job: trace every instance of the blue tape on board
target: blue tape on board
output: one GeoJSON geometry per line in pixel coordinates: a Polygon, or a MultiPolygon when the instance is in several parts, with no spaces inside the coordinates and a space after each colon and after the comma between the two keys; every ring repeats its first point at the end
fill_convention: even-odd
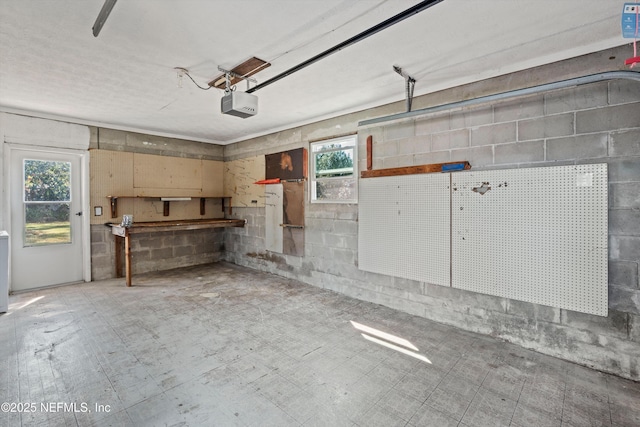
{"type": "Polygon", "coordinates": [[[446,172],[464,170],[465,165],[463,164],[465,163],[456,163],[458,164],[453,164],[443,165],[442,168],[442,172],[446,172]]]}

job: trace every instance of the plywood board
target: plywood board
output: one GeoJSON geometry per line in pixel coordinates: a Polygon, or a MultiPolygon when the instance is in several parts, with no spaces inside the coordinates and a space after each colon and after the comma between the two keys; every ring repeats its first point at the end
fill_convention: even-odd
{"type": "Polygon", "coordinates": [[[168,218],[163,215],[164,207],[164,202],[157,199],[149,199],[141,198],[139,199],[133,199],[133,211],[125,211],[126,205],[121,209],[120,202],[127,202],[130,200],[124,199],[118,199],[118,210],[120,215],[125,214],[133,214],[135,221],[166,221],[169,217],[173,220],[206,218],[222,218],[223,214],[219,200],[207,199],[206,210],[206,215],[200,215],[200,198],[195,198],[189,201],[178,201],[170,202],[170,214],[168,218]]]}
{"type": "Polygon", "coordinates": [[[257,181],[265,179],[265,156],[256,156],[247,158],[230,161],[224,163],[224,195],[233,197],[231,198],[232,207],[265,207],[265,185],[253,184],[257,181]]]}
{"type": "Polygon", "coordinates": [[[450,174],[439,174],[437,175],[412,175],[365,179],[359,180],[359,193],[358,216],[359,220],[358,243],[358,261],[360,269],[367,271],[446,286],[450,286],[450,201],[449,196],[450,174]]]}
{"type": "Polygon", "coordinates": [[[283,236],[281,224],[283,224],[283,188],[282,184],[271,184],[265,186],[265,249],[272,252],[283,253],[283,236]]]}
{"type": "Polygon", "coordinates": [[[304,194],[305,182],[283,182],[283,225],[282,229],[283,239],[283,254],[298,256],[304,256],[304,194]]]}
{"type": "MultiPolygon", "coordinates": [[[[134,187],[138,196],[142,196],[157,195],[161,190],[179,190],[180,195],[197,195],[201,194],[202,188],[202,162],[198,159],[180,158],[134,153],[134,187]]],[[[168,195],[166,191],[162,191],[161,195],[168,195]]]]}
{"type": "Polygon", "coordinates": [[[99,224],[110,221],[110,200],[106,197],[112,195],[134,196],[133,181],[133,153],[102,150],[90,150],[90,186],[91,224],[99,224]],[[102,206],[103,216],[95,216],[94,206],[102,206]]]}
{"type": "Polygon", "coordinates": [[[126,196],[133,196],[133,153],[102,150],[90,150],[90,175],[92,192],[103,196],[115,194],[126,196]]]}
{"type": "MultiPolygon", "coordinates": [[[[163,202],[146,198],[134,199],[125,198],[136,196],[161,197],[194,197],[191,201],[170,202],[170,215],[172,219],[218,218],[223,216],[220,199],[205,199],[205,215],[200,215],[200,196],[222,196],[223,162],[194,159],[186,159],[153,155],[143,155],[126,152],[103,150],[91,150],[90,157],[91,191],[91,223],[120,222],[123,214],[134,214],[134,220],[167,220],[163,215],[163,202]],[[169,164],[179,167],[185,164],[200,171],[194,175],[200,176],[200,184],[190,183],[191,188],[136,188],[133,182],[144,183],[151,178],[134,176],[134,173],[145,173],[149,170],[161,170],[169,164]],[[110,218],[110,199],[106,196],[118,196],[118,218],[110,218]],[[95,216],[94,206],[102,206],[103,216],[95,216]],[[143,167],[135,168],[134,159],[143,159],[143,167]]],[[[163,185],[162,177],[152,185],[163,185]]]]}
{"type": "Polygon", "coordinates": [[[607,206],[607,164],[487,171],[452,174],[452,286],[461,289],[598,315],[606,316],[608,308],[607,283],[608,279],[607,250],[608,215],[607,206]]]}
{"type": "Polygon", "coordinates": [[[220,196],[224,195],[224,162],[211,160],[201,160],[202,174],[202,194],[208,196],[220,196]]]}

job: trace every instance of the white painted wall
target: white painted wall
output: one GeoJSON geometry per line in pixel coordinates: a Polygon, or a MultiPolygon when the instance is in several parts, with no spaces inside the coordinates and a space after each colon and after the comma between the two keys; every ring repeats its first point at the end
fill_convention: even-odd
{"type": "MultiPolygon", "coordinates": [[[[83,157],[81,169],[82,177],[83,211],[89,212],[89,167],[88,152],[90,140],[90,131],[88,126],[0,112],[0,188],[1,192],[0,203],[0,230],[11,230],[9,178],[9,159],[8,150],[4,145],[24,146],[71,150],[87,153],[83,157]]],[[[90,260],[89,215],[84,215],[83,220],[83,239],[85,264],[84,269],[84,277],[86,281],[90,281],[90,260]]]]}

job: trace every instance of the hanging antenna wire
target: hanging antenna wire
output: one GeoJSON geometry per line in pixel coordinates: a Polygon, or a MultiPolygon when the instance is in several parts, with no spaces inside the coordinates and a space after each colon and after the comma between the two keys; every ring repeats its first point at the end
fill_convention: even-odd
{"type": "Polygon", "coordinates": [[[174,68],[178,73],[182,73],[182,74],[187,76],[199,89],[203,90],[207,90],[211,89],[211,86],[205,87],[200,86],[190,75],[187,69],[180,67],[176,67],[174,68]]]}

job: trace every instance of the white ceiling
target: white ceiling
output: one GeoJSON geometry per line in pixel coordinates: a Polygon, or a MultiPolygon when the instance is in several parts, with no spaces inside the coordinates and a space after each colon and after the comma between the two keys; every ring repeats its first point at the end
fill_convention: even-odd
{"type": "MultiPolygon", "coordinates": [[[[258,91],[259,115],[245,119],[220,114],[221,90],[202,91],[185,78],[180,89],[174,67],[185,67],[201,86],[220,74],[217,66],[229,69],[255,55],[273,65],[254,76],[260,83],[420,2],[415,0],[118,0],[99,36],[94,39],[91,29],[104,0],[0,0],[0,110],[200,141],[226,144],[306,123],[404,99],[404,80],[391,69],[396,64],[417,80],[415,96],[628,43],[619,33],[623,0],[447,0],[258,91]]],[[[237,90],[246,90],[246,84],[240,83],[237,90]]]]}

